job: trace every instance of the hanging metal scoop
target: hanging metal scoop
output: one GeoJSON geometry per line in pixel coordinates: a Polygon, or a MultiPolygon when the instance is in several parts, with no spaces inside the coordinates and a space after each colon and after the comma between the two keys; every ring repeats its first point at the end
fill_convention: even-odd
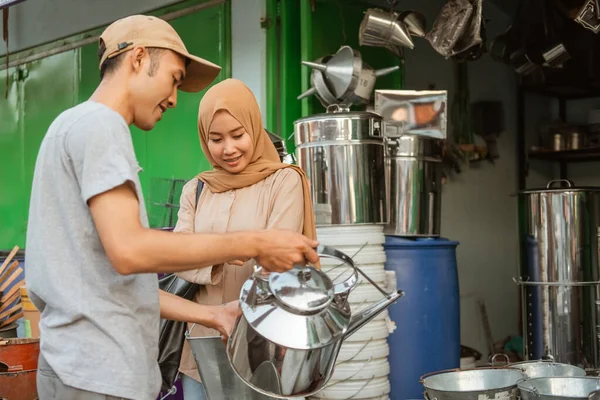
{"type": "MultiPolygon", "coordinates": [[[[386,47],[398,54],[403,52],[401,50],[404,46],[414,50],[414,44],[409,33],[409,29],[404,21],[399,20],[399,14],[386,12],[380,9],[368,9],[363,19],[359,28],[359,45],[363,46],[386,47]]],[[[418,21],[414,27],[416,33],[420,30],[418,21]]],[[[410,22],[414,22],[414,18],[409,18],[410,22]]]]}

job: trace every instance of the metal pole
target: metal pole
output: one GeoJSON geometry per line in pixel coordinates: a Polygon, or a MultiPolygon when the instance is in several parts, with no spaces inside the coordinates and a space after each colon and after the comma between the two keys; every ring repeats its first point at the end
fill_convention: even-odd
{"type": "MultiPolygon", "coordinates": [[[[311,0],[300,0],[300,9],[301,53],[301,59],[304,61],[313,61],[312,56],[312,13],[311,0]]],[[[302,67],[301,80],[301,93],[303,93],[310,88],[310,68],[306,67],[302,67]]],[[[303,118],[312,114],[312,97],[301,99],[301,111],[303,118]]]]}

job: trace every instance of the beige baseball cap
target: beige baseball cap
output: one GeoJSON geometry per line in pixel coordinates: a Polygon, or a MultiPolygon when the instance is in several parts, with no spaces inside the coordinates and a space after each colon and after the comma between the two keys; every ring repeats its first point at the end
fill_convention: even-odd
{"type": "Polygon", "coordinates": [[[221,67],[206,60],[189,53],[180,37],[169,23],[157,17],[141,15],[134,15],[120,19],[109,25],[101,35],[99,45],[106,47],[101,55],[100,66],[106,59],[114,57],[138,46],[162,48],[171,50],[190,60],[184,80],[179,89],[188,92],[197,92],[207,87],[219,74],[221,67]]]}

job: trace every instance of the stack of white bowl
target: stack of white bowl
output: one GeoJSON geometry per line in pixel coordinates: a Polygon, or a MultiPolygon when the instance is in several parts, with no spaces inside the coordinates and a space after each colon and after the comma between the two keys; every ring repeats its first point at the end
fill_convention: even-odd
{"type": "MultiPolygon", "coordinates": [[[[390,384],[388,377],[390,370],[388,361],[389,347],[386,340],[392,325],[386,310],[373,319],[344,341],[339,354],[333,376],[325,388],[310,399],[317,400],[358,399],[365,400],[389,400],[390,384]]],[[[385,238],[382,225],[321,226],[317,230],[317,238],[321,245],[331,246],[351,257],[360,269],[386,291],[386,272],[384,268],[386,257],[383,245],[385,238]]],[[[383,295],[363,277],[359,274],[359,283],[349,296],[349,302],[353,315],[383,299],[383,295]]],[[[333,259],[321,258],[322,269],[337,283],[345,277],[349,276],[350,268],[343,266],[333,269],[341,263],[333,259]]]]}

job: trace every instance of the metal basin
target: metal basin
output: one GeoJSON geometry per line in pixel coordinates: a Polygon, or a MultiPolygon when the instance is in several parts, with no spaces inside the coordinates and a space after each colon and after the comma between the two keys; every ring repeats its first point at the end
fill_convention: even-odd
{"type": "Polygon", "coordinates": [[[426,397],[431,400],[477,400],[481,399],[510,400],[517,400],[517,382],[523,378],[522,373],[519,369],[509,368],[482,368],[471,370],[456,370],[436,373],[420,379],[425,387],[426,397]]]}
{"type": "Polygon", "coordinates": [[[582,377],[586,376],[585,370],[576,366],[548,361],[537,360],[535,361],[527,361],[510,364],[507,366],[520,369],[523,371],[525,379],[529,379],[547,377],[582,377]]]}
{"type": "MultiPolygon", "coordinates": [[[[213,400],[233,399],[240,400],[271,400],[273,398],[257,392],[243,382],[237,375],[232,368],[226,354],[225,347],[222,342],[220,337],[193,337],[187,336],[187,340],[191,347],[208,399],[213,400]]],[[[269,371],[268,368],[262,368],[260,374],[258,371],[254,379],[263,379],[269,382],[277,382],[276,371],[269,371]]]]}
{"type": "Polygon", "coordinates": [[[548,378],[537,378],[524,381],[519,383],[518,386],[523,400],[560,400],[583,399],[587,399],[590,394],[596,390],[600,389],[600,378],[592,377],[552,377],[548,378]]]}

